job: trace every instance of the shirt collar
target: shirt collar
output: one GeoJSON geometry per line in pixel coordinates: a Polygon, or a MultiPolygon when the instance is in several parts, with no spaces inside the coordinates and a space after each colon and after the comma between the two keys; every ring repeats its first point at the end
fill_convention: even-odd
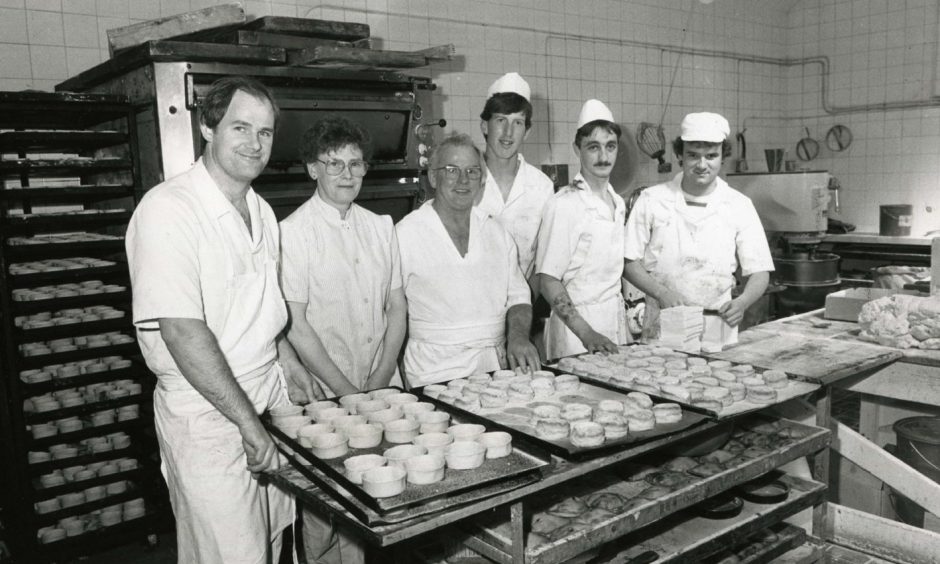
{"type": "MultiPolygon", "coordinates": [[[[709,206],[718,203],[724,203],[728,201],[732,190],[725,180],[719,176],[716,179],[716,185],[715,189],[709,196],[709,206]]],[[[684,204],[685,201],[684,192],[682,191],[681,184],[683,177],[683,172],[680,171],[667,184],[676,191],[676,199],[681,199],[684,204]]]]}
{"type": "Polygon", "coordinates": [[[357,204],[353,203],[347,212],[345,220],[342,218],[338,209],[325,202],[320,194],[319,188],[310,199],[312,207],[316,214],[320,215],[331,224],[336,225],[347,225],[352,221],[354,209],[357,204]]]}
{"type": "MultiPolygon", "coordinates": [[[[209,173],[201,156],[191,170],[195,195],[199,200],[207,214],[217,219],[230,215],[235,217],[242,223],[240,214],[218,186],[209,173]]],[[[259,197],[250,185],[245,195],[251,226],[251,235],[252,243],[256,245],[260,243],[262,235],[262,221],[259,197]]]]}
{"type": "MultiPolygon", "coordinates": [[[[586,181],[579,171],[574,178],[571,185],[578,190],[584,202],[591,207],[601,209],[603,206],[605,217],[608,212],[606,205],[601,199],[594,195],[586,181]]],[[[605,189],[611,196],[615,205],[614,215],[625,214],[625,203],[622,197],[618,195],[609,182],[607,182],[605,189]]]]}

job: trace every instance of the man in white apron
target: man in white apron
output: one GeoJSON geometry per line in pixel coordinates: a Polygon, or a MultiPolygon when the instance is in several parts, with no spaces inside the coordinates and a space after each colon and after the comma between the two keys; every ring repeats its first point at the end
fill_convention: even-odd
{"type": "Polygon", "coordinates": [[[538,289],[537,278],[533,277],[537,237],[544,205],[554,192],[553,182],[536,167],[526,162],[519,150],[531,131],[532,119],[531,89],[529,85],[518,73],[512,72],[499,77],[489,88],[487,100],[481,115],[481,128],[486,144],[484,155],[486,166],[485,182],[477,206],[497,220],[513,238],[517,248],[520,266],[534,293],[538,289]]]}
{"type": "Polygon", "coordinates": [[[616,160],[621,132],[609,109],[599,100],[587,100],[580,113],[573,147],[579,158],[581,170],[570,185],[559,190],[546,204],[538,239],[536,270],[541,279],[541,292],[553,309],[545,330],[545,353],[548,360],[590,351],[617,352],[617,345],[630,342],[621,287],[625,209],[625,202],[613,189],[608,180],[616,160]]]}
{"type": "Polygon", "coordinates": [[[279,234],[276,219],[269,205],[252,190],[249,184],[263,171],[270,154],[278,110],[269,91],[255,80],[231,76],[214,83],[202,102],[199,129],[207,142],[203,156],[190,170],[151,189],[142,199],[127,228],[126,245],[133,291],[133,312],[142,354],[159,381],[154,394],[155,424],[162,457],[161,469],[166,480],[177,524],[178,561],[182,564],[263,564],[278,561],[282,531],[294,522],[293,498],[252,475],[276,468],[280,463],[276,447],[257,416],[265,410],[289,402],[285,373],[302,381],[306,391],[296,399],[313,400],[312,378],[303,369],[284,338],[278,339],[288,317],[278,285],[279,234]]]}
{"type": "Polygon", "coordinates": [[[730,156],[729,125],[725,117],[712,113],[694,113],[685,116],[681,124],[681,134],[672,144],[683,170],[668,182],[650,187],[642,192],[630,214],[626,229],[624,274],[629,281],[647,294],[647,326],[643,331],[650,336],[658,335],[658,313],[659,309],[682,305],[693,305],[716,311],[717,315],[704,315],[703,349],[716,349],[737,342],[737,327],[748,307],[763,295],[774,267],[764,231],[752,202],[718,177],[724,159],[730,156]],[[735,285],[734,274],[739,264],[747,281],[740,295],[732,300],[731,290],[735,285]]]}
{"type": "Polygon", "coordinates": [[[444,139],[436,148],[431,159],[429,175],[436,196],[400,221],[396,227],[400,250],[403,286],[408,306],[408,339],[404,358],[405,378],[410,386],[422,386],[504,368],[538,369],[538,352],[528,339],[531,322],[530,290],[521,271],[512,237],[495,220],[474,205],[481,187],[483,172],[481,156],[468,135],[455,135],[444,139]]]}

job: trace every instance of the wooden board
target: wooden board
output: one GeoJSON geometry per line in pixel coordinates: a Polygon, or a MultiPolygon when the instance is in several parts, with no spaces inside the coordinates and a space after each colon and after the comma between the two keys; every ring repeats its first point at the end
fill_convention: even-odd
{"type": "Polygon", "coordinates": [[[708,357],[739,363],[746,363],[760,368],[781,370],[798,379],[818,384],[827,385],[849,376],[890,363],[902,357],[901,353],[893,349],[874,345],[828,338],[822,338],[793,333],[782,333],[770,330],[758,328],[743,332],[739,343],[717,353],[710,353],[708,357]]]}
{"type": "Polygon", "coordinates": [[[560,440],[547,440],[538,436],[531,422],[531,407],[541,404],[551,403],[561,407],[567,403],[584,403],[596,409],[598,402],[603,399],[623,401],[627,398],[624,394],[598,387],[588,383],[582,382],[579,390],[571,393],[555,393],[550,396],[537,398],[521,403],[510,402],[506,407],[494,408],[483,408],[477,413],[472,413],[437,399],[426,396],[418,389],[423,401],[432,402],[446,410],[459,414],[462,418],[477,422],[489,427],[496,427],[561,457],[572,459],[577,459],[598,455],[680,431],[701,423],[705,418],[700,414],[683,409],[681,422],[667,424],[657,424],[652,430],[635,432],[618,439],[606,440],[602,445],[595,447],[580,447],[573,445],[567,437],[560,440]]]}
{"type": "Polygon", "coordinates": [[[110,56],[113,56],[122,51],[136,46],[148,41],[165,39],[224,26],[242,24],[248,20],[242,5],[236,3],[220,5],[168,17],[151,20],[127,26],[107,30],[110,56]]]}
{"type": "Polygon", "coordinates": [[[277,16],[266,16],[251,21],[244,25],[243,29],[258,31],[346,41],[353,41],[370,38],[370,28],[368,24],[304,18],[297,18],[277,16]]]}
{"type": "Polygon", "coordinates": [[[291,51],[288,55],[288,65],[293,66],[316,65],[351,65],[355,67],[372,68],[413,68],[425,66],[434,61],[449,60],[454,54],[454,45],[445,45],[434,48],[417,51],[373,50],[366,48],[361,48],[338,46],[319,46],[298,51],[291,51]]]}

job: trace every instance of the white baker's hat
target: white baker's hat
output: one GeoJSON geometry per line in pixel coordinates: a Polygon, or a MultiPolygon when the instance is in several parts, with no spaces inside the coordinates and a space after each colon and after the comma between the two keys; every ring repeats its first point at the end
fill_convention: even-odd
{"type": "Polygon", "coordinates": [[[487,100],[495,94],[504,93],[515,93],[530,101],[531,89],[529,85],[521,75],[516,72],[511,72],[505,74],[496,80],[489,88],[487,94],[487,100]]]}
{"type": "Polygon", "coordinates": [[[595,99],[589,99],[584,104],[579,115],[577,125],[577,130],[586,124],[593,121],[602,120],[614,123],[614,119],[611,110],[602,102],[595,99]]]}
{"type": "Polygon", "coordinates": [[[712,143],[719,143],[725,140],[728,136],[730,132],[730,127],[728,121],[722,116],[716,113],[705,112],[688,114],[683,119],[680,126],[680,138],[684,141],[698,141],[712,143]]]}

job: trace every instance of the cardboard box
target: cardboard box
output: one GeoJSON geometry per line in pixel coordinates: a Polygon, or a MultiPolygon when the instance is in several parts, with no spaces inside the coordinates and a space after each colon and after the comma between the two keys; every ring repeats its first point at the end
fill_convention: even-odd
{"type": "Polygon", "coordinates": [[[829,319],[856,322],[863,305],[876,299],[897,294],[903,294],[927,297],[927,295],[917,291],[885,288],[852,288],[832,293],[826,296],[824,318],[829,319]]]}

